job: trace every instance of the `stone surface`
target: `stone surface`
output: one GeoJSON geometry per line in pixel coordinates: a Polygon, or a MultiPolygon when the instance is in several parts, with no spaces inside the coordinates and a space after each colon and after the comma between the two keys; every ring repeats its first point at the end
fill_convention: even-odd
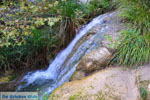
{"type": "Polygon", "coordinates": [[[109,61],[111,59],[112,55],[108,50],[107,48],[101,47],[89,53],[82,58],[79,63],[77,67],[77,71],[82,71],[88,73],[92,72],[93,71],[103,69],[104,65],[105,67],[106,65],[109,61]]]}
{"type": "MultiPolygon", "coordinates": [[[[136,70],[133,69],[133,70],[121,67],[111,67],[113,68],[108,68],[104,70],[99,71],[94,74],[84,78],[82,80],[78,80],[66,83],[62,86],[54,91],[52,95],[53,95],[54,100],[71,100],[70,98],[76,97],[77,96],[81,96],[79,97],[83,99],[77,99],[78,100],[100,100],[95,98],[95,95],[101,95],[98,93],[102,93],[102,94],[105,99],[106,100],[142,100],[140,97],[139,89],[138,88],[137,77],[145,75],[143,74],[145,73],[140,73],[141,70],[140,69],[136,70]],[[141,74],[138,74],[139,73],[141,74]]],[[[148,68],[149,69],[148,67],[142,67],[143,69],[143,71],[148,68]]],[[[147,75],[150,75],[150,73],[147,73],[147,75]]],[[[76,99],[72,99],[75,100],[77,100],[76,99]]],[[[141,81],[140,79],[139,81],[141,81]]]]}
{"type": "MultiPolygon", "coordinates": [[[[138,66],[140,67],[132,69],[121,67],[115,67],[107,68],[103,70],[97,72],[87,77],[85,77],[80,80],[78,80],[66,83],[62,86],[58,88],[52,93],[54,100],[101,100],[100,98],[102,97],[106,99],[101,99],[104,100],[142,100],[140,94],[139,88],[142,86],[148,91],[147,99],[145,100],[150,100],[150,93],[149,95],[150,87],[150,64],[146,64],[148,65],[138,66]],[[76,97],[81,97],[78,99],[70,99],[73,98],[78,98],[76,97]]],[[[51,95],[50,98],[52,97],[51,95]]]]}
{"type": "Polygon", "coordinates": [[[111,54],[108,49],[103,47],[101,47],[89,53],[82,58],[77,66],[76,72],[74,73],[70,80],[71,81],[78,80],[82,78],[83,77],[87,76],[93,72],[99,70],[104,69],[106,65],[107,65],[110,60],[112,56],[112,52],[111,54]]]}

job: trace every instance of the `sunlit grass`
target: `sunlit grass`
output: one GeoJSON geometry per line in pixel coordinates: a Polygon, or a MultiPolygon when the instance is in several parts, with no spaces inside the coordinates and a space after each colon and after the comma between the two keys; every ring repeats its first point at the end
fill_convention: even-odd
{"type": "Polygon", "coordinates": [[[122,32],[122,40],[121,44],[118,48],[118,49],[113,58],[112,62],[121,65],[127,65],[131,66],[136,65],[141,65],[146,63],[149,62],[150,58],[150,13],[150,1],[148,0],[116,0],[116,4],[117,2],[120,9],[120,15],[127,23],[128,28],[127,30],[122,32]]]}

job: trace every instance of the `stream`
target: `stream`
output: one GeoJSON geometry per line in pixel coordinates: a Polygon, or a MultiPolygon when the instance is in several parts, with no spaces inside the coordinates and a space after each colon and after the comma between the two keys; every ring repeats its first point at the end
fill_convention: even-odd
{"type": "Polygon", "coordinates": [[[76,67],[81,58],[88,53],[97,48],[101,45],[101,41],[103,40],[104,36],[102,36],[102,33],[108,28],[107,26],[100,29],[99,32],[98,32],[94,34],[88,39],[87,40],[88,33],[91,29],[98,25],[103,25],[103,23],[105,23],[104,19],[108,17],[113,15],[113,13],[106,13],[95,18],[88,24],[84,26],[83,27],[68,46],[68,47],[59,53],[54,60],[49,66],[48,69],[44,70],[39,70],[31,72],[29,72],[25,75],[21,81],[19,87],[18,85],[17,91],[36,91],[40,92],[40,94],[41,98],[42,98],[44,94],[49,94],[56,88],[60,86],[64,83],[69,81],[70,77],[72,76],[76,69],[76,67]]]}

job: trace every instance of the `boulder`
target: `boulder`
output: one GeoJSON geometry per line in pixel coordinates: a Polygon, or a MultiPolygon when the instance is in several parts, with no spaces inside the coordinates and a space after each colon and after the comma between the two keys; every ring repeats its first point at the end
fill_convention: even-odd
{"type": "MultiPolygon", "coordinates": [[[[62,86],[56,89],[51,95],[49,99],[50,100],[54,99],[52,100],[142,100],[140,96],[140,93],[138,88],[137,79],[138,76],[136,76],[135,70],[133,70],[121,67],[114,67],[110,68],[107,68],[103,70],[97,72],[89,76],[82,79],[83,80],[78,80],[66,83],[62,86]]],[[[142,73],[142,75],[140,74],[142,77],[143,75],[142,73]]],[[[149,76],[149,73],[148,74],[149,76]]]]}
{"type": "Polygon", "coordinates": [[[7,91],[5,92],[11,91],[15,91],[16,87],[16,83],[13,81],[14,82],[1,83],[0,84],[0,92],[4,92],[7,91]]]}
{"type": "Polygon", "coordinates": [[[107,64],[111,58],[112,57],[112,53],[110,53],[108,49],[103,47],[101,47],[89,53],[81,59],[77,67],[77,72],[78,70],[83,71],[89,73],[96,70],[103,69],[103,67],[107,65],[107,64]]]}
{"type": "Polygon", "coordinates": [[[111,51],[110,53],[108,49],[104,47],[101,47],[89,53],[82,58],[77,66],[76,72],[75,73],[70,80],[72,81],[74,80],[81,79],[83,77],[88,75],[89,74],[90,74],[95,71],[102,69],[104,69],[104,68],[108,63],[110,60],[112,56],[112,55],[111,51]]]}

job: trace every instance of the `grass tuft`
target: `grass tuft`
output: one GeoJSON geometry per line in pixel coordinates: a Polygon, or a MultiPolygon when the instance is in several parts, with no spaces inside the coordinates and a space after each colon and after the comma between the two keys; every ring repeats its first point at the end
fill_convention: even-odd
{"type": "Polygon", "coordinates": [[[147,94],[148,94],[146,89],[143,87],[141,85],[139,89],[140,93],[140,94],[142,98],[142,100],[146,100],[147,98],[147,94]]]}
{"type": "Polygon", "coordinates": [[[127,24],[128,28],[127,30],[122,32],[122,38],[123,38],[119,47],[113,58],[111,63],[115,63],[119,65],[125,65],[130,66],[137,65],[141,65],[146,63],[149,62],[150,58],[150,13],[150,1],[148,0],[115,0],[115,3],[117,3],[120,9],[120,15],[127,24]]]}
{"type": "Polygon", "coordinates": [[[125,37],[123,41],[122,41],[120,46],[117,48],[119,48],[117,52],[115,54],[113,58],[112,63],[117,63],[119,65],[130,65],[128,66],[137,65],[141,65],[147,63],[150,59],[150,51],[149,46],[150,48],[149,41],[148,42],[146,36],[139,34],[142,32],[138,31],[138,32],[135,30],[131,29],[128,31],[123,31],[121,35],[125,37]]]}

